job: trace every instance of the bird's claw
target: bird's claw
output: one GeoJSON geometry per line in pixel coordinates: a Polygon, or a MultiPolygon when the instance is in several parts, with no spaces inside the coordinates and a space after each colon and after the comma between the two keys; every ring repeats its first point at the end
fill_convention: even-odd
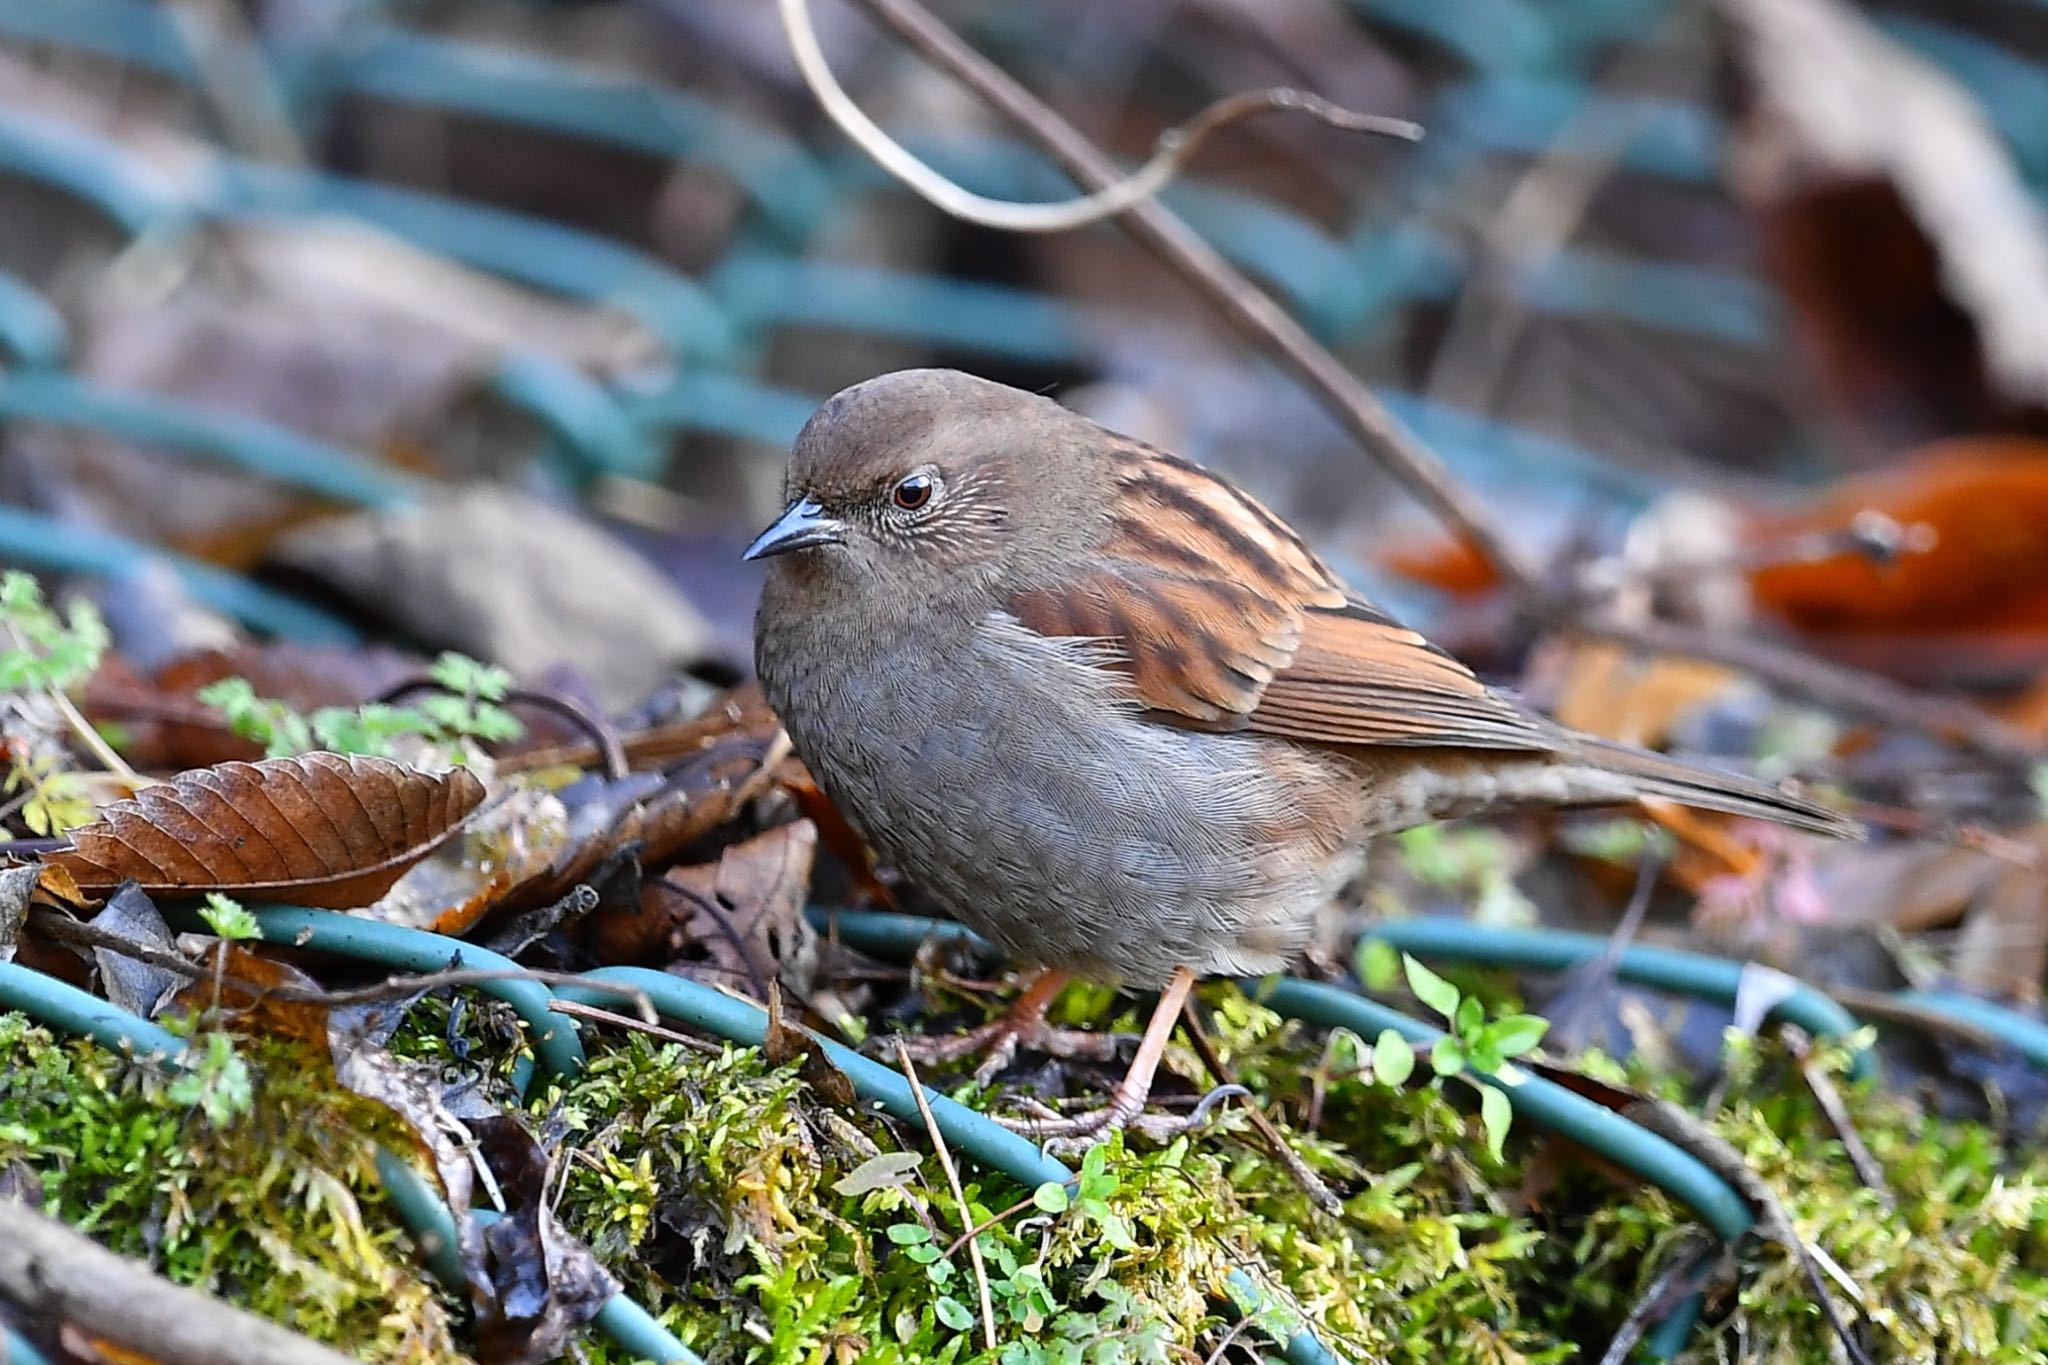
{"type": "Polygon", "coordinates": [[[1048,1153],[1055,1156],[1078,1155],[1120,1129],[1135,1133],[1160,1146],[1200,1127],[1224,1099],[1249,1096],[1250,1092],[1239,1084],[1224,1084],[1211,1089],[1185,1116],[1144,1110],[1144,1096],[1126,1094],[1120,1087],[1103,1107],[1073,1115],[1065,1115],[1039,1101],[1027,1097],[1021,1100],[1028,1117],[994,1116],[1003,1126],[1040,1142],[1048,1153]]]}
{"type": "Polygon", "coordinates": [[[978,1055],[982,1057],[973,1074],[976,1084],[985,1087],[1012,1063],[1021,1047],[1058,1057],[1114,1062],[1124,1035],[1054,1028],[1043,1023],[1026,1023],[1006,1016],[960,1034],[903,1038],[914,1061],[927,1065],[947,1065],[978,1055]]]}

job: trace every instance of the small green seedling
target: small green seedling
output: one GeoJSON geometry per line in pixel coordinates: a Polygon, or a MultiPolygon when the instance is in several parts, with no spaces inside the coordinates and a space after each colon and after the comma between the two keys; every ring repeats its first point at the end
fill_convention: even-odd
{"type": "Polygon", "coordinates": [[[236,942],[255,940],[262,934],[256,918],[238,902],[217,892],[208,893],[198,912],[201,918],[219,939],[236,942]]]}
{"type": "Polygon", "coordinates": [[[517,739],[525,732],[520,722],[500,704],[511,689],[511,677],[505,671],[451,652],[437,658],[428,675],[445,691],[430,695],[411,708],[372,702],[358,707],[327,707],[305,716],[281,701],[259,697],[246,679],[227,677],[200,690],[197,699],[221,712],[236,735],[262,745],[269,757],[286,757],[314,750],[392,757],[397,740],[413,735],[438,746],[459,747],[466,741],[497,742],[517,739]]]}
{"type": "Polygon", "coordinates": [[[99,614],[89,601],[79,600],[72,605],[68,621],[44,601],[38,583],[26,573],[11,571],[0,576],[0,631],[10,646],[0,650],[0,691],[65,691],[83,682],[97,670],[109,642],[109,635],[99,614]]]}
{"type": "MultiPolygon", "coordinates": [[[[1471,1074],[1511,1084],[1520,1078],[1507,1065],[1510,1059],[1535,1049],[1548,1029],[1548,1021],[1536,1015],[1514,1013],[1488,1019],[1482,1001],[1462,995],[1459,989],[1406,953],[1401,962],[1410,988],[1420,1002],[1446,1019],[1450,1031],[1434,1045],[1429,1059],[1438,1080],[1471,1074]]],[[[1511,1104],[1500,1085],[1473,1080],[1481,1094],[1481,1115],[1491,1155],[1500,1161],[1512,1116],[1511,1104]]],[[[1383,1043],[1390,1031],[1380,1036],[1383,1043]]]]}
{"type": "Polygon", "coordinates": [[[195,1064],[168,1087],[167,1096],[174,1103],[198,1108],[215,1128],[223,1128],[253,1108],[254,1092],[251,1073],[247,1063],[236,1051],[230,1038],[226,1034],[215,1033],[208,1036],[204,1050],[195,1064]]]}

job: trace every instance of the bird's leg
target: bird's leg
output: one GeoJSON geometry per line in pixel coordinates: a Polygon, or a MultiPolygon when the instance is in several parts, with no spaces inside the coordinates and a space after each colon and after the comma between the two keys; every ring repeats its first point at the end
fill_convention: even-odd
{"type": "Polygon", "coordinates": [[[980,1054],[984,1057],[975,1072],[976,1083],[986,1085],[1012,1061],[1021,1044],[1067,1056],[1081,1056],[1110,1061],[1116,1056],[1117,1035],[1051,1029],[1044,1020],[1048,1010],[1070,979],[1068,971],[1047,967],[1036,976],[1003,1016],[962,1034],[905,1040],[915,1061],[945,1064],[980,1054]]]}
{"type": "Polygon", "coordinates": [[[1178,967],[1161,992],[1129,1070],[1112,1092],[1108,1103],[1100,1109],[1069,1117],[1002,1120],[1006,1126],[1039,1140],[1051,1139],[1063,1146],[1081,1145],[1111,1131],[1125,1127],[1142,1113],[1167,1044],[1178,1022],[1195,978],[1192,970],[1178,967]]]}

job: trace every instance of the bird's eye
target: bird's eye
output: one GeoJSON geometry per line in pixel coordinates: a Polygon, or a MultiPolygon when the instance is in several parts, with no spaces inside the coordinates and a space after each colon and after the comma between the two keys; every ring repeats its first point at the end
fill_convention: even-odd
{"type": "Polygon", "coordinates": [[[908,511],[918,511],[929,503],[935,490],[935,482],[930,475],[919,473],[905,477],[893,488],[892,501],[896,507],[908,511]]]}

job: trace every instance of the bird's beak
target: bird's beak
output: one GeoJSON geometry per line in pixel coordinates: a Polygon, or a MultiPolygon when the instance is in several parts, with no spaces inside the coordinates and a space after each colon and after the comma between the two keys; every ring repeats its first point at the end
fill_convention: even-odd
{"type": "Polygon", "coordinates": [[[775,522],[762,532],[745,551],[743,558],[752,561],[812,547],[843,542],[846,528],[843,523],[826,515],[820,505],[808,496],[792,503],[775,522]]]}

